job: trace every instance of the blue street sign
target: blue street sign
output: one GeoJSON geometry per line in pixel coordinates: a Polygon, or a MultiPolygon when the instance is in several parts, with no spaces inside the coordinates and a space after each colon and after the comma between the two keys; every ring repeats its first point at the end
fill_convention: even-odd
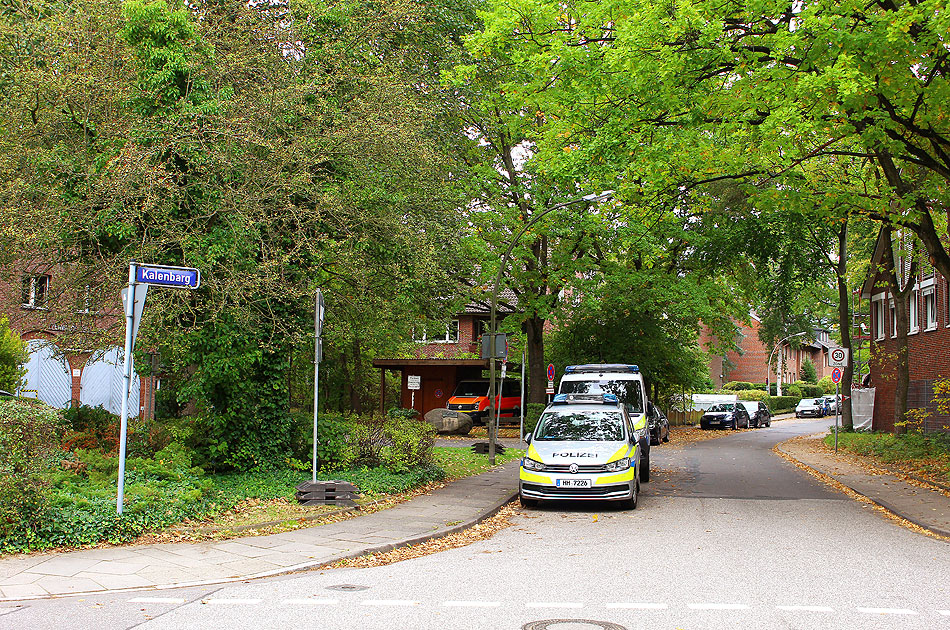
{"type": "Polygon", "coordinates": [[[200,271],[194,268],[148,265],[138,265],[136,269],[136,282],[175,288],[182,288],[197,289],[200,283],[200,271]]]}

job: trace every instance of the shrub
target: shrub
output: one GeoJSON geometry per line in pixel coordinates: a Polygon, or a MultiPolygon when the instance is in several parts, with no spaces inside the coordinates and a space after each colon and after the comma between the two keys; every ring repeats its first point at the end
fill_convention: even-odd
{"type": "Polygon", "coordinates": [[[26,344],[9,328],[7,316],[0,316],[0,389],[13,393],[18,389],[27,370],[25,365],[29,357],[26,348],[26,344]]]}
{"type": "Polygon", "coordinates": [[[794,409],[801,400],[801,396],[770,396],[765,401],[770,410],[774,413],[786,410],[794,409]]]}
{"type": "Polygon", "coordinates": [[[803,392],[801,386],[798,384],[791,384],[783,388],[783,395],[788,396],[795,396],[799,398],[799,399],[803,397],[803,392]]]}
{"type": "Polygon", "coordinates": [[[824,391],[822,387],[816,384],[810,384],[799,381],[792,386],[797,386],[800,390],[802,398],[814,398],[824,396],[824,391]]]}
{"type": "Polygon", "coordinates": [[[739,400],[752,401],[765,401],[768,397],[765,390],[751,389],[749,390],[740,390],[735,392],[739,400]]]}
{"type": "Polygon", "coordinates": [[[830,376],[823,376],[818,382],[818,386],[822,388],[823,394],[835,394],[836,387],[830,376]]]}
{"type": "Polygon", "coordinates": [[[59,412],[41,402],[18,400],[0,400],[0,537],[20,537],[28,541],[35,539],[38,531],[49,515],[48,484],[41,478],[41,473],[51,467],[51,463],[58,450],[61,437],[65,424],[59,412]]]}
{"type": "Polygon", "coordinates": [[[534,432],[541,415],[546,407],[546,405],[542,403],[527,403],[526,406],[524,428],[526,434],[534,432]]]}
{"type": "Polygon", "coordinates": [[[109,412],[101,406],[93,407],[84,405],[70,407],[64,411],[64,417],[72,429],[72,433],[66,436],[63,447],[71,451],[78,449],[101,449],[113,453],[118,452],[120,423],[119,417],[109,412]]]}
{"type": "Polygon", "coordinates": [[[391,444],[382,452],[383,462],[390,471],[397,473],[407,472],[411,469],[433,463],[433,457],[432,450],[436,433],[435,429],[431,424],[412,419],[390,418],[385,423],[385,434],[391,444]]]}
{"type": "Polygon", "coordinates": [[[735,382],[730,382],[723,385],[722,389],[730,391],[749,390],[755,389],[751,382],[747,382],[733,381],[735,382]]]}

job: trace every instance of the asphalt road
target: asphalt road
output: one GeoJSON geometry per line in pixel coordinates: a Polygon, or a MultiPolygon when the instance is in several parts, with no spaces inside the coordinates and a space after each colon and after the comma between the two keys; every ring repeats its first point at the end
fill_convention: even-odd
{"type": "Polygon", "coordinates": [[[602,504],[563,504],[522,511],[510,527],[484,542],[388,566],[369,569],[336,569],[226,586],[29,602],[0,616],[0,628],[178,628],[475,629],[585,630],[593,628],[680,629],[950,629],[950,545],[899,527],[863,505],[828,490],[769,451],[777,441],[824,428],[828,420],[776,422],[771,428],[733,435],[681,449],[666,444],[653,451],[655,467],[666,470],[645,486],[637,510],[621,511],[602,504]]]}

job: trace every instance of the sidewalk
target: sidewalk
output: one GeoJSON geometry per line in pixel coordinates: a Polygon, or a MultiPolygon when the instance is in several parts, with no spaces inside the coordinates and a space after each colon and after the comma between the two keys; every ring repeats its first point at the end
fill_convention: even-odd
{"type": "Polygon", "coordinates": [[[922,528],[940,536],[950,538],[950,491],[925,482],[911,483],[912,479],[862,464],[861,460],[842,451],[837,454],[812,446],[807,440],[793,439],[777,445],[775,449],[807,467],[821,473],[898,516],[922,528]]]}
{"type": "Polygon", "coordinates": [[[464,530],[494,514],[518,494],[518,462],[514,461],[483,474],[458,480],[434,491],[388,509],[345,521],[265,536],[250,536],[217,542],[134,545],[55,553],[40,553],[0,559],[0,601],[30,599],[106,591],[190,586],[263,577],[321,566],[345,558],[386,551],[464,530]]]}

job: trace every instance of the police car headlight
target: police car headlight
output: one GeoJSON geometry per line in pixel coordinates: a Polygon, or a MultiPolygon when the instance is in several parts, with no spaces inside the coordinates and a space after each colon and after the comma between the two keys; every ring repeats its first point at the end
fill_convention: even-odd
{"type": "Polygon", "coordinates": [[[615,472],[627,470],[630,468],[631,462],[630,458],[626,457],[616,461],[610,462],[604,465],[604,470],[607,472],[615,472]]]}
{"type": "Polygon", "coordinates": [[[532,459],[525,457],[522,461],[522,467],[526,470],[537,471],[541,471],[545,470],[545,465],[532,459]]]}

